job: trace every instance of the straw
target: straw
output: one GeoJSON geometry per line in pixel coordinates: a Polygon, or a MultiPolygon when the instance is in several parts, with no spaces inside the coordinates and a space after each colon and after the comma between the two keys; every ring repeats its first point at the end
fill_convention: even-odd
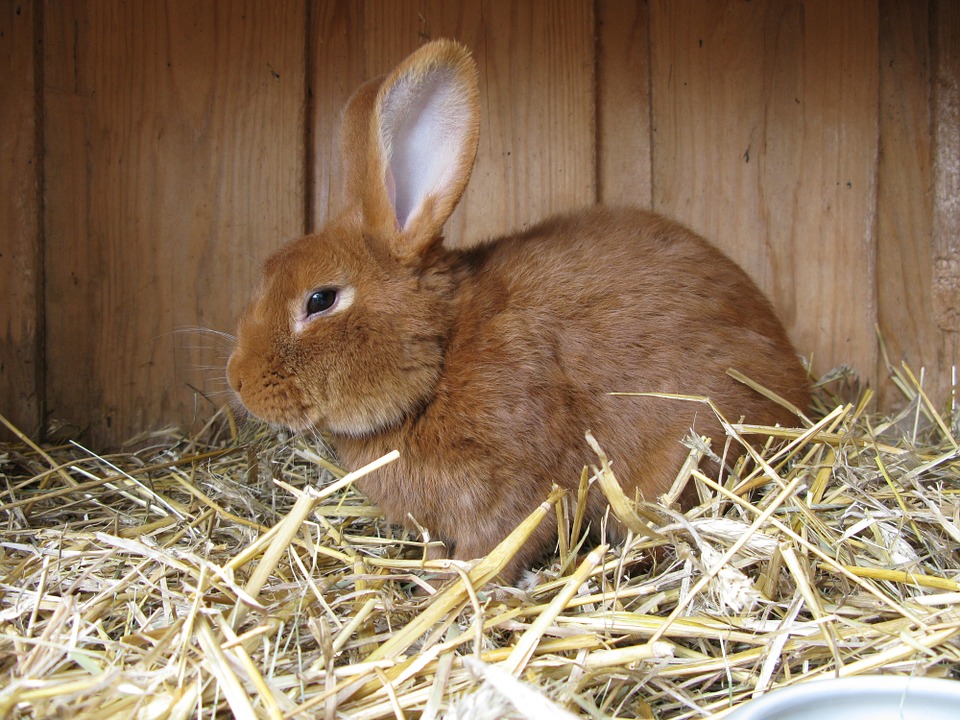
{"type": "Polygon", "coordinates": [[[829,677],[874,673],[958,678],[960,656],[960,461],[952,396],[939,403],[922,389],[923,374],[902,366],[891,369],[891,382],[903,393],[902,407],[888,416],[872,412],[872,390],[857,391],[845,368],[826,376],[799,427],[770,427],[721,421],[724,436],[689,439],[689,452],[668,499],[693,482],[700,504],[684,511],[632,499],[623,492],[606,452],[591,436],[582,441],[598,460],[565,482],[578,492],[552,491],[488,556],[467,562],[429,558],[426,533],[391,526],[353,484],[369,467],[348,474],[310,437],[278,436],[264,428],[237,426],[226,412],[194,434],[144,434],[137,449],[108,455],[74,444],[40,445],[13,428],[15,441],[0,447],[0,627],[0,716],[15,718],[333,718],[694,718],[721,716],[773,688],[829,677]],[[521,588],[499,585],[498,576],[552,511],[561,537],[554,552],[526,574],[521,588]],[[627,540],[587,539],[586,495],[591,483],[599,487],[628,533],[627,540]],[[730,471],[715,478],[699,465],[712,451],[727,458],[730,471]]]}

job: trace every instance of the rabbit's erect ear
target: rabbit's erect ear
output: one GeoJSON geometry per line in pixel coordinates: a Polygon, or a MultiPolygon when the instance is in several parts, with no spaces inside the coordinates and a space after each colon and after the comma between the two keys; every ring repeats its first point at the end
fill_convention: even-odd
{"type": "Polygon", "coordinates": [[[467,49],[453,41],[440,40],[425,45],[411,55],[383,81],[375,100],[371,117],[366,171],[368,180],[362,191],[365,220],[371,226],[397,233],[404,252],[421,252],[435,240],[463,193],[476,156],[479,130],[478,90],[475,66],[467,49]]]}
{"type": "Polygon", "coordinates": [[[367,182],[367,163],[370,140],[370,127],[375,101],[385,77],[381,76],[365,83],[353,93],[342,114],[339,137],[345,198],[348,202],[362,198],[367,182]]]}

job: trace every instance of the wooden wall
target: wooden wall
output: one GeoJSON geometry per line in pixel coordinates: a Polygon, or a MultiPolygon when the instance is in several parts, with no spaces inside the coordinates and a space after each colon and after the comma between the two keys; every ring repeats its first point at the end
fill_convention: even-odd
{"type": "MultiPolygon", "coordinates": [[[[42,76],[37,47],[38,17],[31,4],[4,2],[0,7],[0,114],[0,412],[34,435],[38,432],[43,411],[43,349],[41,194],[42,161],[40,152],[42,124],[38,122],[37,93],[42,76]]],[[[0,439],[8,436],[0,425],[0,439]]]]}
{"type": "Polygon", "coordinates": [[[286,239],[319,226],[336,204],[339,173],[332,146],[339,110],[357,83],[385,71],[426,39],[452,35],[472,48],[480,68],[483,137],[469,192],[448,227],[450,242],[467,243],[529,224],[550,213],[596,201],[650,206],[692,225],[732,254],[773,298],[800,350],[819,372],[848,363],[894,404],[876,337],[879,329],[891,359],[924,368],[931,395],[945,399],[960,345],[960,11],[952,0],[649,0],[517,0],[230,1],[0,0],[0,305],[0,412],[33,435],[52,419],[82,428],[93,444],[113,445],[141,431],[205,418],[224,397],[222,365],[230,344],[194,327],[231,332],[264,256],[286,239]]]}

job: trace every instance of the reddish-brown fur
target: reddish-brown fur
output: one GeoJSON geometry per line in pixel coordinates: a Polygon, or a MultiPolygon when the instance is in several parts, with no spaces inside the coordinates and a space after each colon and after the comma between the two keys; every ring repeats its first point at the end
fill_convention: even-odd
{"type": "MultiPolygon", "coordinates": [[[[589,429],[608,452],[624,490],[653,500],[668,488],[688,451],[680,442],[691,430],[720,439],[723,431],[707,406],[673,399],[608,395],[615,391],[709,395],[727,416],[765,424],[798,422],[789,412],[727,376],[733,367],[803,408],[809,399],[805,372],[770,304],[744,272],[717,249],[681,225],[646,211],[596,208],[549,220],[520,235],[499,238],[467,252],[445,249],[439,231],[461,193],[475,153],[475,131],[469,130],[452,189],[425,197],[421,213],[404,225],[393,218],[388,189],[367,171],[388,163],[364,146],[366,123],[377,124],[377,105],[397,74],[447,53],[457,64],[458,82],[468,82],[460,48],[448,42],[424,47],[389,77],[376,97],[366,85],[345,115],[344,147],[349,192],[362,193],[322,232],[290,242],[266,263],[261,287],[244,316],[228,371],[231,383],[250,412],[274,424],[326,432],[345,465],[355,468],[397,448],[401,459],[362,480],[360,486],[392,521],[409,524],[409,515],[445,543],[451,556],[467,560],[487,553],[547,496],[552,483],[575,489],[584,465],[596,462],[583,437],[589,429]],[[319,287],[354,288],[353,302],[343,311],[292,325],[305,297],[319,287]]],[[[507,581],[555,542],[555,523],[546,521],[508,570],[507,581]]],[[[598,496],[590,502],[589,521],[598,526],[603,510],[598,496]]]]}

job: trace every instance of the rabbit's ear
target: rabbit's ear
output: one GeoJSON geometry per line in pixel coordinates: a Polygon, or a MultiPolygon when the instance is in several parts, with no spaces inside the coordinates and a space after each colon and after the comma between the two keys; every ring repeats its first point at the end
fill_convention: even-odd
{"type": "Polygon", "coordinates": [[[365,83],[353,93],[342,113],[339,138],[344,186],[344,196],[348,204],[352,201],[363,198],[365,189],[368,182],[367,167],[371,120],[376,99],[385,77],[381,76],[365,83]]]}
{"type": "Polygon", "coordinates": [[[441,40],[425,45],[411,55],[383,81],[372,110],[363,201],[365,222],[373,228],[389,232],[398,239],[400,252],[422,253],[438,238],[443,225],[453,211],[466,186],[476,154],[479,130],[478,90],[475,66],[467,49],[453,41],[441,40]]]}

